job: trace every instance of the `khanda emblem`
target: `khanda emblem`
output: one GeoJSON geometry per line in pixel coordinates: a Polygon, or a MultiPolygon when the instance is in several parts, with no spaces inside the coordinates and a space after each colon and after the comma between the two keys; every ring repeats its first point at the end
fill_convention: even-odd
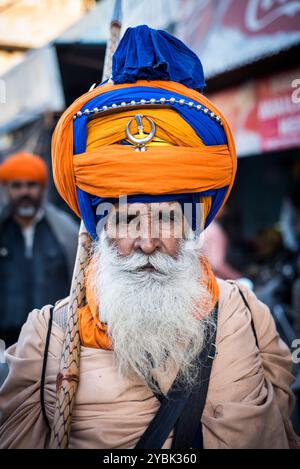
{"type": "Polygon", "coordinates": [[[135,151],[146,151],[146,147],[145,145],[151,141],[155,135],[156,128],[154,123],[152,119],[148,117],[144,116],[138,113],[134,118],[130,119],[126,126],[126,135],[129,141],[133,143],[135,147],[135,151]],[[133,120],[135,120],[137,124],[138,130],[138,136],[133,136],[130,130],[130,126],[133,120]],[[145,119],[149,122],[151,130],[149,134],[144,134],[143,119],[145,119]]]}

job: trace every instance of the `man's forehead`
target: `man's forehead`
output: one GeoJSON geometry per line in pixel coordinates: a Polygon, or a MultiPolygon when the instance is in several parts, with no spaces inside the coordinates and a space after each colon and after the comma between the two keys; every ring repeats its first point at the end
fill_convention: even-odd
{"type": "Polygon", "coordinates": [[[177,201],[163,201],[161,202],[151,202],[147,203],[143,202],[135,202],[123,204],[118,203],[114,204],[114,209],[120,213],[129,211],[134,213],[138,212],[141,214],[148,214],[152,212],[161,211],[176,211],[182,212],[181,204],[177,201]]]}
{"type": "Polygon", "coordinates": [[[31,178],[16,178],[12,179],[6,182],[11,183],[28,183],[37,182],[37,181],[31,178]]]}

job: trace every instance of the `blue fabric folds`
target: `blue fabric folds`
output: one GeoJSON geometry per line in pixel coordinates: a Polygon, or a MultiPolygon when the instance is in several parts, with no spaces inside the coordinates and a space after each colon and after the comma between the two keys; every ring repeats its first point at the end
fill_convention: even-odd
{"type": "MultiPolygon", "coordinates": [[[[196,208],[201,196],[212,196],[212,206],[205,223],[204,229],[210,224],[222,204],[228,189],[228,185],[224,188],[204,191],[199,193],[181,194],[166,194],[162,195],[140,194],[128,196],[127,203],[155,203],[171,201],[176,201],[181,204],[183,212],[187,216],[187,220],[192,229],[195,233],[199,233],[200,226],[198,224],[196,208]],[[192,208],[191,213],[186,214],[184,204],[191,204],[192,208]]],[[[77,187],[77,195],[80,212],[86,228],[93,240],[97,239],[99,232],[99,223],[108,215],[109,211],[106,207],[106,204],[116,204],[120,200],[113,198],[104,198],[91,195],[77,187]],[[97,209],[102,203],[103,209],[97,215],[97,209]]]]}
{"type": "MultiPolygon", "coordinates": [[[[123,101],[129,102],[132,100],[137,100],[155,98],[155,99],[175,97],[177,99],[186,99],[185,96],[170,92],[166,90],[149,87],[133,86],[134,87],[112,91],[97,96],[86,103],[81,109],[83,115],[74,121],[73,126],[74,131],[73,148],[74,154],[84,153],[86,149],[87,129],[88,116],[84,114],[85,109],[100,108],[105,105],[110,106],[114,103],[119,104],[123,101]]],[[[202,140],[205,145],[222,145],[227,143],[227,141],[224,129],[215,119],[211,119],[209,115],[186,106],[176,104],[172,106],[187,123],[192,127],[202,140]]],[[[182,203],[195,203],[195,200],[199,201],[199,196],[212,195],[212,207],[206,221],[205,228],[211,222],[223,201],[227,191],[227,187],[224,188],[199,194],[186,194],[182,195],[174,194],[167,194],[163,196],[157,196],[150,194],[141,194],[128,197],[128,203],[139,202],[155,202],[176,200],[182,203]]],[[[97,239],[97,234],[96,227],[100,220],[96,215],[96,206],[100,203],[105,201],[113,203],[117,201],[93,196],[77,188],[78,203],[83,221],[92,239],[97,239]]],[[[191,225],[195,230],[194,215],[191,225]]]]}
{"type": "Polygon", "coordinates": [[[140,79],[151,80],[165,80],[178,82],[188,87],[201,91],[205,86],[204,75],[202,65],[198,57],[183,43],[178,39],[164,31],[152,29],[145,25],[141,25],[134,28],[128,28],[125,33],[113,57],[112,72],[112,77],[115,84],[128,83],[133,83],[140,79]]]}
{"type": "MultiPolygon", "coordinates": [[[[81,109],[82,113],[87,109],[92,109],[96,107],[100,108],[105,105],[110,106],[114,103],[119,104],[123,101],[130,102],[132,99],[138,101],[142,99],[148,100],[152,98],[159,99],[163,97],[167,99],[174,97],[177,99],[185,99],[187,98],[183,95],[158,88],[134,86],[133,87],[111,91],[102,94],[95,97],[86,103],[81,109]]],[[[223,128],[215,119],[211,119],[208,114],[192,109],[187,106],[182,106],[175,103],[172,107],[195,131],[205,145],[222,145],[227,143],[227,139],[223,128]]],[[[83,114],[80,118],[76,119],[73,124],[74,132],[74,137],[73,148],[74,154],[82,153],[86,151],[87,128],[88,116],[83,114]]]]}
{"type": "MultiPolygon", "coordinates": [[[[177,99],[181,98],[186,99],[185,96],[170,92],[166,90],[149,87],[132,86],[134,87],[112,91],[97,96],[86,103],[81,109],[83,115],[74,121],[73,126],[74,131],[73,148],[74,154],[84,153],[86,149],[87,129],[88,118],[84,113],[85,109],[100,108],[105,105],[110,106],[114,103],[119,104],[123,101],[129,102],[132,100],[137,100],[154,98],[159,100],[162,97],[169,98],[173,96],[177,99]]],[[[215,119],[211,119],[209,115],[186,106],[176,104],[172,106],[187,123],[192,127],[202,140],[205,145],[222,145],[227,143],[227,141],[224,129],[215,119]]],[[[104,199],[95,197],[77,188],[78,203],[83,221],[93,240],[97,238],[96,226],[99,221],[96,216],[95,209],[98,203],[106,201],[104,199]]],[[[213,197],[212,206],[205,225],[207,227],[220,207],[223,201],[227,191],[227,187],[204,194],[185,194],[184,202],[195,202],[195,196],[199,202],[199,195],[210,195],[213,197]]],[[[149,194],[128,197],[128,202],[155,202],[171,200],[176,200],[183,202],[182,198],[176,194],[169,194],[162,197],[149,194]]],[[[194,229],[194,220],[191,224],[194,229]]]]}
{"type": "MultiPolygon", "coordinates": [[[[205,86],[204,75],[202,65],[197,56],[179,40],[166,32],[152,29],[145,25],[132,28],[128,28],[123,37],[113,57],[112,78],[115,84],[134,83],[139,79],[150,80],[161,80],[178,82],[190,88],[202,91],[205,86]]],[[[73,150],[74,154],[84,153],[86,149],[88,115],[83,113],[87,109],[100,108],[126,102],[164,98],[168,99],[173,98],[186,100],[185,96],[159,88],[133,86],[129,88],[111,91],[95,97],[89,101],[81,108],[82,116],[74,121],[74,128],[73,150]]],[[[211,119],[209,115],[188,106],[175,103],[172,107],[194,130],[206,146],[227,144],[227,139],[223,128],[215,119],[211,119]]],[[[195,194],[167,194],[163,195],[145,194],[139,194],[128,196],[128,203],[141,202],[156,202],[176,200],[182,204],[189,203],[193,205],[190,221],[191,228],[197,231],[196,220],[196,206],[200,196],[212,196],[212,206],[207,218],[205,227],[207,227],[222,204],[228,188],[224,188],[207,191],[195,194]]],[[[97,239],[97,226],[106,215],[106,210],[102,214],[97,213],[97,205],[102,204],[117,203],[116,199],[111,199],[93,196],[77,187],[78,202],[82,218],[89,233],[93,239],[97,239]]]]}

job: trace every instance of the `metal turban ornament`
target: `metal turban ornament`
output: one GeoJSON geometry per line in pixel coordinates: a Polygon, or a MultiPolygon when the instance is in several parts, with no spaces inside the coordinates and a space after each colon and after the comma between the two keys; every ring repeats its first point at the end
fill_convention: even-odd
{"type": "Polygon", "coordinates": [[[144,116],[138,113],[134,118],[137,124],[138,130],[140,137],[138,138],[133,136],[130,130],[130,126],[133,120],[133,118],[129,120],[126,126],[126,135],[129,141],[135,145],[135,151],[146,151],[146,147],[145,145],[151,141],[155,135],[156,128],[154,123],[152,119],[148,117],[144,116]],[[151,128],[150,133],[145,136],[143,124],[142,122],[145,118],[149,123],[151,128]]]}

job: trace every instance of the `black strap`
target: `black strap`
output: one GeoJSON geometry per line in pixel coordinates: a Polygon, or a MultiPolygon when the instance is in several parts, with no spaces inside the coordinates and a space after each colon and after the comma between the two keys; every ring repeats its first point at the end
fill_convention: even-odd
{"type": "Polygon", "coordinates": [[[160,449],[177,422],[172,448],[180,449],[192,447],[201,419],[206,399],[212,363],[214,357],[216,352],[215,340],[216,336],[217,316],[218,305],[216,305],[213,314],[215,326],[209,335],[205,346],[197,360],[200,371],[199,378],[192,390],[187,391],[180,386],[180,377],[177,376],[167,395],[163,400],[157,413],[135,447],[137,449],[160,449]]]}
{"type": "MultiPolygon", "coordinates": [[[[205,397],[208,389],[211,367],[205,367],[202,374],[204,381],[203,385],[200,389],[200,400],[198,394],[194,390],[187,405],[179,419],[175,429],[175,432],[172,444],[172,449],[183,449],[191,447],[190,443],[192,442],[192,447],[194,448],[203,449],[203,444],[202,423],[198,428],[198,416],[202,415],[205,401],[205,397]],[[190,435],[196,434],[196,439],[192,440],[190,435]]],[[[246,299],[244,294],[237,284],[237,287],[244,303],[251,315],[251,325],[258,350],[259,348],[258,340],[250,307],[246,299]]]]}
{"type": "Polygon", "coordinates": [[[244,294],[237,283],[238,282],[230,281],[228,280],[227,282],[231,284],[236,286],[245,305],[248,310],[249,310],[251,318],[251,325],[252,329],[255,339],[257,348],[259,349],[259,344],[258,340],[254,323],[251,309],[246,299],[244,294]]]}
{"type": "Polygon", "coordinates": [[[40,396],[42,414],[46,424],[50,430],[50,427],[51,429],[48,418],[46,414],[45,405],[44,395],[45,377],[46,373],[47,361],[49,345],[51,334],[53,319],[53,307],[51,307],[50,310],[50,314],[47,333],[44,352],[43,361],[42,371],[41,375],[40,396]]]}
{"type": "Polygon", "coordinates": [[[203,449],[203,444],[202,425],[201,420],[206,400],[208,389],[213,359],[209,358],[205,364],[201,366],[201,382],[199,387],[193,390],[185,408],[183,412],[180,416],[176,425],[172,445],[172,449],[185,449],[194,448],[203,449]],[[194,440],[197,434],[197,441],[194,440]]]}
{"type": "Polygon", "coordinates": [[[172,443],[172,449],[185,449],[192,448],[203,449],[203,444],[202,425],[201,420],[206,400],[210,378],[213,359],[215,358],[217,352],[215,343],[216,337],[218,306],[217,304],[213,312],[212,317],[215,327],[206,348],[206,359],[205,363],[200,363],[201,374],[198,386],[193,389],[189,400],[183,412],[180,416],[177,422],[172,443]]]}
{"type": "Polygon", "coordinates": [[[237,287],[245,305],[249,311],[251,316],[251,325],[255,339],[257,348],[259,349],[259,345],[257,336],[256,332],[252,315],[251,309],[243,293],[237,284],[237,287]]]}

